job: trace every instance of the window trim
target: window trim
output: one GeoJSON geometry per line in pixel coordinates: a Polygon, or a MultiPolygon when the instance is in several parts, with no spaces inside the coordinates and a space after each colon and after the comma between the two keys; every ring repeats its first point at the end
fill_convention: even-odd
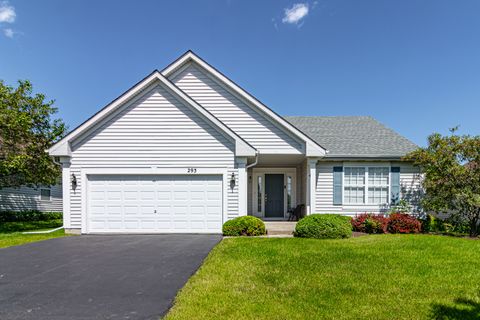
{"type": "Polygon", "coordinates": [[[39,198],[40,201],[50,201],[52,200],[51,189],[52,188],[40,188],[39,191],[40,191],[39,198]],[[42,199],[42,190],[47,190],[49,191],[49,195],[48,199],[42,199]]]}
{"type": "Polygon", "coordinates": [[[385,205],[382,203],[369,203],[368,198],[369,180],[368,182],[369,176],[369,168],[388,168],[388,179],[387,202],[384,204],[390,204],[391,200],[391,183],[392,185],[391,176],[391,164],[351,164],[345,165],[344,163],[342,173],[342,201],[343,205],[348,206],[378,206],[385,205]],[[346,194],[345,190],[346,186],[345,181],[345,168],[358,168],[362,166],[365,170],[365,174],[364,193],[364,203],[345,203],[345,195],[346,194]]]}

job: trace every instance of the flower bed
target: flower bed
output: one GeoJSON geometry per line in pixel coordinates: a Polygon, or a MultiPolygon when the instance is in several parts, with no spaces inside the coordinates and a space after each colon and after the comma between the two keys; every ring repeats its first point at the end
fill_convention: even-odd
{"type": "Polygon", "coordinates": [[[353,230],[359,232],[372,234],[387,233],[419,233],[422,229],[422,224],[418,219],[411,215],[403,213],[394,213],[388,216],[385,216],[380,214],[364,213],[365,214],[356,215],[351,221],[353,230]]]}

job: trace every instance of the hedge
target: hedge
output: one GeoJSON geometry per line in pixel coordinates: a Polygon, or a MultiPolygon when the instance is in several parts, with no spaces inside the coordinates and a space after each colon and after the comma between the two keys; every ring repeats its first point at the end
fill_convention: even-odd
{"type": "Polygon", "coordinates": [[[303,218],[297,223],[294,234],[296,237],[326,239],[350,238],[352,234],[351,218],[349,217],[336,214],[313,214],[303,218]]]}
{"type": "Polygon", "coordinates": [[[55,228],[59,227],[63,225],[63,219],[54,219],[56,220],[41,221],[37,221],[15,222],[4,222],[0,223],[0,233],[5,233],[25,231],[55,228]]]}
{"type": "Polygon", "coordinates": [[[46,221],[53,220],[62,219],[62,212],[43,212],[36,210],[28,210],[24,211],[0,211],[0,222],[16,222],[37,221],[46,221]]]}

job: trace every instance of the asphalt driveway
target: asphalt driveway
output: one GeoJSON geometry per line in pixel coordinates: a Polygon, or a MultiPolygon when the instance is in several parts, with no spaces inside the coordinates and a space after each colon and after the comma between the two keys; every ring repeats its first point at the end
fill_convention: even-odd
{"type": "Polygon", "coordinates": [[[0,320],[16,319],[157,319],[168,311],[177,292],[198,268],[209,252],[222,237],[218,235],[113,235],[111,236],[82,236],[53,239],[21,246],[0,249],[0,320]]]}

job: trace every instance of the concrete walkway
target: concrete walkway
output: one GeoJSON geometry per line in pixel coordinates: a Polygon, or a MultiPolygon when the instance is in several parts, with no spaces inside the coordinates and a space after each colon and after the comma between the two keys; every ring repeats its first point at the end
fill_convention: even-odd
{"type": "Polygon", "coordinates": [[[292,236],[293,238],[293,234],[297,222],[293,221],[264,221],[266,228],[267,232],[267,236],[280,236],[285,237],[292,236]]]}

